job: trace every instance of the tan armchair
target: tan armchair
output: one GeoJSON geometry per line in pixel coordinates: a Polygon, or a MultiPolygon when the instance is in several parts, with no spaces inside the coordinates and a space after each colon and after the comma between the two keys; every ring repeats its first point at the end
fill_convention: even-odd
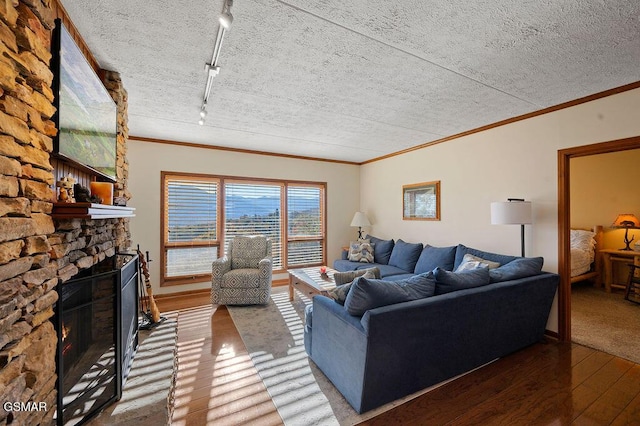
{"type": "Polygon", "coordinates": [[[213,261],[212,268],[212,283],[211,298],[212,304],[229,305],[240,305],[265,304],[269,301],[272,279],[272,241],[264,236],[236,236],[229,244],[226,255],[213,261]]]}

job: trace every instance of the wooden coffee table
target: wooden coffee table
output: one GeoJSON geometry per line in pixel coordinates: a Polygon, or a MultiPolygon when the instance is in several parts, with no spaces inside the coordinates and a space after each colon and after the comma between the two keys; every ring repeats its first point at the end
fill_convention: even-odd
{"type": "Polygon", "coordinates": [[[310,298],[316,295],[327,295],[328,290],[335,288],[335,282],[333,278],[333,274],[338,271],[329,268],[326,271],[327,275],[323,277],[320,273],[319,267],[292,269],[287,271],[289,274],[289,297],[290,301],[294,301],[294,294],[296,289],[310,298]]]}

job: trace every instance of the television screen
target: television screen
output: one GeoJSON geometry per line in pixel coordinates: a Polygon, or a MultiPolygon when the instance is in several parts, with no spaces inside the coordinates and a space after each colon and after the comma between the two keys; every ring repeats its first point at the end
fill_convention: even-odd
{"type": "Polygon", "coordinates": [[[64,26],[57,20],[56,34],[54,38],[53,61],[57,93],[57,123],[58,133],[54,145],[54,150],[57,155],[85,167],[111,181],[116,181],[116,159],[117,141],[116,134],[117,112],[115,103],[94,71],[64,26]]]}

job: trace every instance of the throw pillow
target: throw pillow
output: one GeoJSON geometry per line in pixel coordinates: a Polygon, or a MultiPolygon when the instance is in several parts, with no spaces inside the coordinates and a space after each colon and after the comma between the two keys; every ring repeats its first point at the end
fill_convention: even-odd
{"type": "Polygon", "coordinates": [[[500,267],[500,262],[495,262],[478,257],[468,253],[463,256],[462,262],[454,272],[460,272],[465,270],[469,270],[479,268],[483,268],[494,269],[500,267]]]}
{"type": "MultiPolygon", "coordinates": [[[[362,270],[363,274],[356,276],[349,282],[345,284],[338,285],[334,288],[328,291],[328,296],[338,303],[344,305],[347,296],[352,286],[354,280],[359,277],[363,277],[369,279],[374,279],[379,278],[379,270],[376,268],[369,268],[371,269],[362,270]],[[374,270],[378,271],[377,276],[374,270]]],[[[362,272],[360,271],[353,271],[356,272],[362,272]]]]}
{"type": "Polygon", "coordinates": [[[380,269],[377,267],[371,267],[373,268],[360,269],[352,271],[336,272],[332,275],[336,286],[339,286],[348,283],[350,283],[356,278],[363,275],[369,271],[373,273],[373,278],[380,279],[380,269]]]}
{"type": "Polygon", "coordinates": [[[456,252],[453,271],[462,263],[462,261],[465,254],[471,254],[480,258],[494,262],[497,262],[503,265],[519,257],[517,256],[512,256],[489,252],[484,251],[467,247],[461,244],[459,244],[456,249],[456,252]]]}
{"type": "Polygon", "coordinates": [[[349,261],[357,262],[370,263],[374,263],[374,250],[373,248],[374,244],[367,240],[360,240],[362,241],[351,242],[349,250],[349,261]]]}
{"type": "Polygon", "coordinates": [[[394,245],[394,239],[384,240],[373,236],[367,235],[366,239],[369,239],[374,244],[374,261],[375,263],[384,265],[388,264],[394,245]]]}
{"type": "Polygon", "coordinates": [[[425,298],[434,295],[436,283],[433,273],[420,274],[403,280],[395,281],[387,281],[383,280],[369,279],[362,277],[355,279],[348,294],[344,304],[345,308],[349,314],[356,316],[361,316],[367,311],[378,307],[425,298]]]}
{"type": "Polygon", "coordinates": [[[540,274],[541,272],[544,260],[542,257],[536,257],[534,258],[518,258],[504,265],[489,271],[491,282],[497,282],[517,279],[540,274]]]}
{"type": "Polygon", "coordinates": [[[417,274],[432,271],[438,266],[447,270],[453,270],[453,266],[456,252],[456,246],[446,247],[437,247],[426,245],[422,251],[416,264],[414,272],[417,274]]]}
{"type": "Polygon", "coordinates": [[[388,264],[399,268],[408,272],[413,272],[417,261],[422,251],[423,247],[422,243],[407,243],[400,239],[395,242],[388,264]]]}
{"type": "Polygon", "coordinates": [[[448,271],[438,267],[435,269],[434,274],[436,281],[436,285],[435,294],[438,295],[469,288],[479,287],[490,283],[490,276],[488,268],[479,268],[457,272],[448,271]]]}

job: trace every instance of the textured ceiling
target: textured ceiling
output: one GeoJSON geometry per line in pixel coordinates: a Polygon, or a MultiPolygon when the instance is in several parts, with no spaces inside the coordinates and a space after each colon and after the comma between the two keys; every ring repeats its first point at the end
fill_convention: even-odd
{"type": "Polygon", "coordinates": [[[360,162],[640,80],[640,0],[449,0],[392,2],[385,0],[235,0],[232,10],[235,21],[226,35],[219,60],[221,71],[213,81],[205,126],[197,125],[206,82],[204,67],[212,55],[223,0],[167,0],[145,1],[117,0],[61,0],[64,6],[102,68],[119,71],[129,95],[129,134],[136,136],[321,158],[360,162]]]}

